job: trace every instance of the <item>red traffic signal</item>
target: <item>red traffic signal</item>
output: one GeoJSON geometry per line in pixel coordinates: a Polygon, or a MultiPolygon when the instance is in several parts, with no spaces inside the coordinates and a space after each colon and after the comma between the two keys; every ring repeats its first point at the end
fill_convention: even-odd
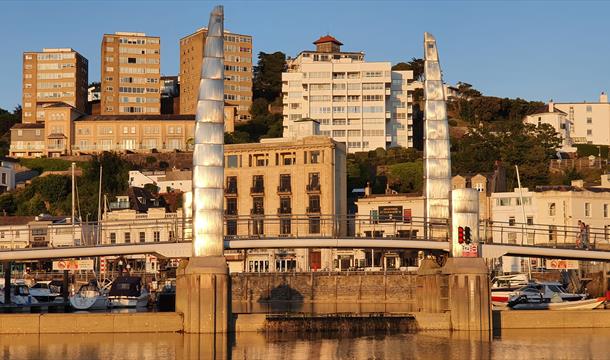
{"type": "Polygon", "coordinates": [[[458,229],[458,242],[459,244],[463,244],[464,242],[464,228],[461,226],[459,226],[458,229]]]}

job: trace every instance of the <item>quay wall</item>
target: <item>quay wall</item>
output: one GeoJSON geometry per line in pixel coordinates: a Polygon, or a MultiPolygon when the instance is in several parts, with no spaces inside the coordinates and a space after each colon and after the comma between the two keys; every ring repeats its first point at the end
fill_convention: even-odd
{"type": "Polygon", "coordinates": [[[26,314],[0,314],[0,334],[25,334],[29,333],[38,334],[65,333],[135,333],[178,332],[183,330],[183,323],[182,314],[173,312],[161,313],[101,313],[97,314],[81,313],[26,314]]]}
{"type": "Polygon", "coordinates": [[[359,302],[416,303],[417,275],[413,273],[403,272],[360,272],[356,273],[344,272],[310,272],[308,273],[239,273],[231,275],[232,285],[232,301],[252,301],[256,302],[277,301],[318,302],[359,302]]]}
{"type": "Polygon", "coordinates": [[[494,329],[558,329],[581,328],[610,328],[610,310],[563,310],[559,311],[543,310],[520,310],[516,311],[512,310],[493,311],[493,325],[494,329]]]}

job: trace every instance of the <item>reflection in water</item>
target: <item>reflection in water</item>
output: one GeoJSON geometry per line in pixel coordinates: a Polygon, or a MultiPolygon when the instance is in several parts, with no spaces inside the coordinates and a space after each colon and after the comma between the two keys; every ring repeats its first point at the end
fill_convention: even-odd
{"type": "Polygon", "coordinates": [[[501,338],[491,339],[487,333],[447,332],[424,332],[416,334],[378,334],[367,336],[351,337],[343,335],[324,335],[241,333],[230,338],[226,336],[170,334],[97,334],[9,335],[0,336],[0,358],[14,360],[33,359],[143,360],[172,359],[292,359],[296,360],[325,359],[484,359],[492,358],[503,359],[564,359],[607,358],[610,351],[610,329],[568,329],[564,330],[534,330],[503,331],[501,338]]]}
{"type": "Polygon", "coordinates": [[[320,314],[353,313],[353,314],[374,313],[407,313],[415,310],[415,305],[409,302],[395,303],[377,302],[379,303],[352,303],[344,302],[340,303],[334,302],[303,302],[283,301],[261,302],[234,301],[232,304],[232,313],[297,313],[320,314]]]}

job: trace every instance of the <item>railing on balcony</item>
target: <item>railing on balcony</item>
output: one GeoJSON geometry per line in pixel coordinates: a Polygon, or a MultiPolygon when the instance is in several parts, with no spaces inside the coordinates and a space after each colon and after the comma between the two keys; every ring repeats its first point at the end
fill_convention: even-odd
{"type": "Polygon", "coordinates": [[[306,208],[306,212],[309,214],[317,214],[321,212],[321,208],[318,206],[311,206],[313,207],[308,207],[306,208]]]}
{"type": "Polygon", "coordinates": [[[277,187],[277,190],[278,194],[290,194],[291,192],[291,186],[289,185],[281,185],[277,187]]]}
{"type": "Polygon", "coordinates": [[[292,212],[292,211],[291,207],[281,207],[277,209],[278,214],[291,214],[292,212]]]}
{"type": "Polygon", "coordinates": [[[250,210],[250,214],[255,215],[264,215],[264,209],[262,208],[253,208],[251,209],[250,210]]]}
{"type": "Polygon", "coordinates": [[[307,192],[320,192],[320,185],[319,183],[315,183],[313,184],[309,184],[306,186],[307,192]]]}
{"type": "Polygon", "coordinates": [[[250,188],[251,195],[252,194],[264,194],[264,186],[260,185],[261,186],[257,185],[250,188]]]}
{"type": "Polygon", "coordinates": [[[24,150],[33,151],[42,151],[45,149],[45,145],[43,143],[41,144],[31,144],[23,145],[15,144],[11,144],[10,149],[12,151],[26,151],[24,150]]]}
{"type": "Polygon", "coordinates": [[[229,186],[225,188],[225,194],[228,195],[237,195],[237,186],[229,186]]]}
{"type": "Polygon", "coordinates": [[[232,216],[237,216],[238,214],[238,212],[236,208],[232,208],[230,209],[225,209],[224,211],[225,215],[232,216]]]}

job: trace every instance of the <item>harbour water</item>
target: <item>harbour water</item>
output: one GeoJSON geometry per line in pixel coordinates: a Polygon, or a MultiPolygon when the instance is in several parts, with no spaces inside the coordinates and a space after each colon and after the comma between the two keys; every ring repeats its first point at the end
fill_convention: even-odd
{"type": "Polygon", "coordinates": [[[566,329],[562,330],[521,330],[503,331],[500,336],[492,337],[486,333],[442,332],[430,332],[391,334],[372,334],[352,336],[342,334],[322,335],[242,333],[229,337],[214,337],[210,335],[160,334],[91,334],[13,335],[0,337],[0,355],[2,359],[20,360],[49,359],[127,360],[208,359],[289,359],[298,360],[321,359],[607,359],[610,355],[610,330],[590,329],[566,329]]]}

